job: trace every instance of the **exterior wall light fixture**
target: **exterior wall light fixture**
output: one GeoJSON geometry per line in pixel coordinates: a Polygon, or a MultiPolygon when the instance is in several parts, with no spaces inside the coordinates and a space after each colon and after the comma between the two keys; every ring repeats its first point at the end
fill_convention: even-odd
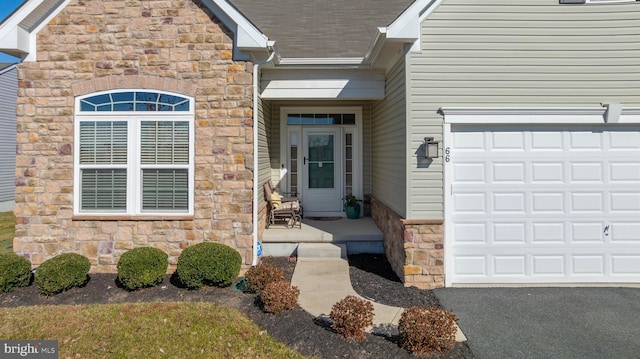
{"type": "Polygon", "coordinates": [[[440,141],[436,141],[435,142],[434,137],[426,137],[425,136],[424,141],[425,158],[431,159],[438,158],[439,156],[439,145],[440,141]]]}

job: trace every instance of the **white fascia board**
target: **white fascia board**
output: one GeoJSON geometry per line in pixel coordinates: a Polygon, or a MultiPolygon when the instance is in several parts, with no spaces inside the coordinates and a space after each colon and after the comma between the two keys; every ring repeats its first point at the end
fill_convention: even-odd
{"type": "Polygon", "coordinates": [[[618,124],[639,124],[640,122],[640,107],[635,107],[637,108],[623,108],[620,117],[618,124]]]}
{"type": "Polygon", "coordinates": [[[348,58],[280,58],[278,64],[284,66],[332,66],[330,67],[339,66],[358,66],[363,64],[363,57],[350,57],[348,58]]]}
{"type": "Polygon", "coordinates": [[[393,22],[386,28],[386,39],[393,40],[411,41],[413,44],[411,51],[415,52],[420,51],[421,46],[420,42],[421,30],[421,22],[439,5],[442,0],[417,0],[410,6],[393,22]]]}
{"type": "Polygon", "coordinates": [[[245,17],[234,7],[225,0],[203,0],[203,2],[226,26],[234,32],[235,36],[234,42],[236,47],[246,51],[262,49],[267,49],[269,45],[269,39],[261,32],[245,17]]]}
{"type": "Polygon", "coordinates": [[[601,124],[605,123],[604,115],[607,109],[602,107],[566,108],[462,108],[442,107],[439,111],[444,117],[444,122],[454,124],[601,124]]]}

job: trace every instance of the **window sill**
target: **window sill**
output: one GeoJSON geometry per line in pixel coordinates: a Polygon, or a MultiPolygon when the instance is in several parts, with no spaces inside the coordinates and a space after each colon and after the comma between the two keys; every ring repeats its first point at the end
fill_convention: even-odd
{"type": "Polygon", "coordinates": [[[194,215],[95,215],[74,215],[72,218],[73,221],[190,221],[194,219],[194,215]]]}

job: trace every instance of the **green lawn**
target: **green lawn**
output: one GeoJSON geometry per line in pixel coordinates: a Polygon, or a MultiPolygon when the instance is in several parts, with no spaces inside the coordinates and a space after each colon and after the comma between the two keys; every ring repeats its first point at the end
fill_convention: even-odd
{"type": "Polygon", "coordinates": [[[8,247],[12,246],[15,233],[15,218],[13,212],[2,212],[0,215],[0,253],[6,251],[13,251],[8,247]]]}
{"type": "Polygon", "coordinates": [[[0,338],[7,340],[29,339],[38,340],[58,340],[60,358],[246,358],[306,358],[276,341],[236,310],[211,303],[186,303],[136,303],[78,306],[46,306],[7,308],[0,308],[0,338]]]}

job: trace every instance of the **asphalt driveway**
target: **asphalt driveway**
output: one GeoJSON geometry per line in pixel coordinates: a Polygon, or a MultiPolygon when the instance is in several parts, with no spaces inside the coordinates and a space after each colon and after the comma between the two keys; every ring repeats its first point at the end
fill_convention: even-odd
{"type": "Polygon", "coordinates": [[[478,359],[521,358],[596,358],[635,359],[640,358],[640,288],[447,288],[434,290],[444,307],[454,312],[459,319],[458,324],[468,339],[468,345],[478,359]]]}

